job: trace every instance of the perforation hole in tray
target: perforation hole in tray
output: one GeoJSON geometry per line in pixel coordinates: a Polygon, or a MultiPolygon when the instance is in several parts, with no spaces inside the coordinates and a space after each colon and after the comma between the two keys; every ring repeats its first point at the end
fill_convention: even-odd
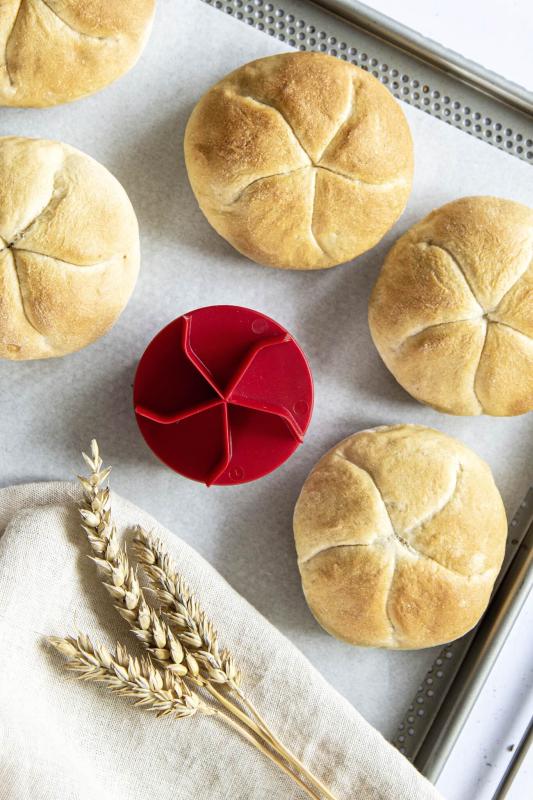
{"type": "Polygon", "coordinates": [[[409,754],[408,741],[417,734],[417,725],[422,723],[422,719],[426,714],[426,704],[433,705],[435,697],[439,695],[439,685],[445,677],[447,668],[452,668],[451,662],[454,656],[452,644],[445,646],[424,679],[423,683],[418,688],[413,703],[408,710],[408,714],[398,727],[398,733],[393,743],[401,753],[405,755],[409,754]]]}
{"type": "Polygon", "coordinates": [[[473,111],[467,106],[440,93],[437,88],[422,83],[411,75],[401,74],[389,65],[381,63],[372,53],[360,51],[348,41],[342,41],[291,13],[285,11],[282,5],[264,0],[201,0],[207,4],[299,50],[323,52],[349,62],[368,71],[389,89],[395,97],[465,132],[523,160],[533,164],[533,140],[524,138],[522,134],[509,128],[503,129],[502,125],[479,111],[473,111]]]}

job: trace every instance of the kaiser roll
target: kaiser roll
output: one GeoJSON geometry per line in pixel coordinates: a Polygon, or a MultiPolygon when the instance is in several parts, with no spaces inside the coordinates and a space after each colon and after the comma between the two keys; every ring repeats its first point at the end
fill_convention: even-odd
{"type": "Polygon", "coordinates": [[[412,141],[406,120],[399,105],[377,79],[349,63],[323,54],[298,52],[274,56],[251,62],[228,75],[205,94],[193,111],[185,133],[185,158],[191,184],[201,209],[213,227],[238,250],[256,262],[274,267],[310,269],[329,267],[352,259],[375,245],[401,215],[411,189],[413,166],[412,141]]]}
{"type": "Polygon", "coordinates": [[[453,640],[474,627],[484,610],[503,559],[507,528],[504,507],[488,466],[465,445],[437,431],[416,425],[396,425],[360,432],[341,442],[318,462],[305,482],[295,508],[294,527],[299,566],[306,600],[319,623],[332,635],[356,645],[404,649],[428,647],[453,640]]]}
{"type": "Polygon", "coordinates": [[[49,106],[70,101],[103,88],[131,68],[139,56],[149,33],[155,7],[155,0],[3,0],[0,4],[0,45],[5,61],[0,68],[0,106],[49,106]]]}
{"type": "Polygon", "coordinates": [[[12,137],[0,138],[0,357],[12,359],[32,359],[63,355],[89,344],[107,331],[119,315],[129,298],[135,284],[139,266],[139,237],[136,217],[124,189],[106,169],[87,155],[59,142],[12,137]]]}
{"type": "Polygon", "coordinates": [[[434,211],[400,238],[387,256],[371,297],[369,315],[371,334],[382,359],[400,384],[418,400],[448,413],[467,415],[487,414],[503,416],[523,414],[533,408],[533,210],[516,202],[490,197],[468,197],[452,202],[434,211]]]}

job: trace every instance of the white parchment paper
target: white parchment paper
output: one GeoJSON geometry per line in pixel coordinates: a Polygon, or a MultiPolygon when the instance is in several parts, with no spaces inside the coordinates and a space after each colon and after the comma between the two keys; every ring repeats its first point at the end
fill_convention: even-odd
{"type": "Polygon", "coordinates": [[[386,370],[372,344],[367,327],[367,300],[385,253],[397,236],[431,209],[464,194],[496,194],[533,205],[533,170],[527,165],[408,106],[404,107],[416,142],[415,188],[404,216],[378,247],[353,263],[322,272],[286,272],[260,267],[240,256],[211,229],[197,207],[187,181],[182,152],[183,131],[191,109],[204,90],[230,70],[246,61],[287,49],[282,44],[195,0],[159,0],[154,30],[145,54],[131,74],[97,95],[63,107],[42,110],[0,109],[0,135],[16,134],[59,139],[78,147],[105,164],[122,181],[135,207],[141,227],[143,261],[136,293],[112,333],[89,348],[59,360],[0,364],[0,484],[71,477],[79,468],[79,452],[96,435],[107,461],[114,465],[113,485],[201,552],[231,584],[298,645],[323,674],[385,735],[392,735],[435,652],[393,653],[354,648],[332,639],[317,626],[302,597],[292,537],[292,510],[302,482],[316,459],[337,441],[361,428],[404,421],[434,426],[465,441],[490,463],[510,515],[521,500],[533,475],[529,457],[533,415],[512,419],[451,417],[423,407],[405,393],[386,370]],[[270,314],[294,334],[310,358],[315,380],[316,402],[313,420],[304,444],[282,468],[257,483],[210,489],[179,477],[160,464],[148,450],[138,432],[132,410],[131,387],[136,363],[148,342],[162,326],[189,309],[216,303],[243,304],[270,314]]]}

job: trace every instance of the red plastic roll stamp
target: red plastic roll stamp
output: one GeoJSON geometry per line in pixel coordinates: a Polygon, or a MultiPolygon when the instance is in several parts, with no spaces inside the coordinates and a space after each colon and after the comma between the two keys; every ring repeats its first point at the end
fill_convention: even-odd
{"type": "Polygon", "coordinates": [[[291,335],[275,321],[257,311],[237,306],[222,305],[202,308],[183,315],[161,330],[148,346],[138,365],[134,386],[134,408],[139,428],[148,445],[166,465],[186,477],[212,485],[228,485],[248,482],[264,476],[282,464],[302,442],[311,418],[313,403],[313,385],[311,371],[304,353],[291,335]]]}

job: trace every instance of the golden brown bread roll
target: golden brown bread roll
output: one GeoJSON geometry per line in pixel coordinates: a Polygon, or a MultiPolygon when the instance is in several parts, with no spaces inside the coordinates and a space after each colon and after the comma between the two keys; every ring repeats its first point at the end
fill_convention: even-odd
{"type": "Polygon", "coordinates": [[[434,211],[400,238],[388,254],[372,294],[369,309],[369,325],[374,342],[383,360],[398,382],[416,399],[441,411],[462,415],[488,414],[502,416],[518,415],[533,409],[533,210],[517,202],[491,197],[472,197],[456,200],[434,211]]]}
{"type": "Polygon", "coordinates": [[[487,464],[463,444],[435,430],[415,425],[395,425],[360,432],[341,442],[318,462],[305,482],[295,508],[294,528],[299,567],[306,599],[316,619],[331,635],[357,645],[402,649],[423,648],[447,642],[461,636],[477,623],[487,604],[503,558],[507,528],[504,507],[487,464]]]}
{"type": "Polygon", "coordinates": [[[204,95],[193,111],[185,134],[185,158],[191,184],[201,209],[213,227],[239,251],[258,263],[275,267],[311,269],[329,267],[353,259],[376,244],[401,215],[411,188],[413,167],[412,142],[406,119],[394,98],[374,77],[353,65],[324,54],[293,52],[252,61],[227,76],[204,95]]]}
{"type": "Polygon", "coordinates": [[[132,67],[139,56],[148,37],[155,8],[155,0],[52,0],[2,0],[0,12],[0,48],[4,58],[0,70],[0,106],[49,106],[70,101],[97,91],[121,76],[132,67]]]}
{"type": "Polygon", "coordinates": [[[123,188],[104,167],[85,154],[59,142],[12,137],[0,138],[0,357],[20,360],[59,356],[81,348],[103,335],[112,325],[127,302],[135,285],[139,266],[139,238],[136,216],[123,188]]]}

